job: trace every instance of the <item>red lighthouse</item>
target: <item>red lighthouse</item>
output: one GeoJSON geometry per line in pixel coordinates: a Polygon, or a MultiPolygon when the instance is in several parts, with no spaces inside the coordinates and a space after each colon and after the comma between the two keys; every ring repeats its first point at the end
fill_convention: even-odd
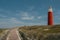
{"type": "Polygon", "coordinates": [[[48,25],[53,25],[53,14],[52,7],[49,7],[48,14],[48,25]]]}

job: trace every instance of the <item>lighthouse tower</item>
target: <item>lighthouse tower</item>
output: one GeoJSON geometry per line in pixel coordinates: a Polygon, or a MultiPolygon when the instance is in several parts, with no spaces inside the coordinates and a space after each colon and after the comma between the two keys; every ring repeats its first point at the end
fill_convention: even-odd
{"type": "Polygon", "coordinates": [[[52,7],[49,7],[48,14],[48,25],[53,25],[53,14],[52,7]]]}

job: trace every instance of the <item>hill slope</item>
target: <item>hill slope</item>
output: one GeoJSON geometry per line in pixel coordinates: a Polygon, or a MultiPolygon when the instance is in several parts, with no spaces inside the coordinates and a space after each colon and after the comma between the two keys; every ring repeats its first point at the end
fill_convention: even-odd
{"type": "MultiPolygon", "coordinates": [[[[34,25],[36,26],[29,26],[17,27],[16,29],[18,30],[19,34],[22,39],[23,40],[60,40],[60,25],[48,26],[40,26],[34,25]]],[[[0,38],[3,38],[4,40],[4,37],[8,37],[6,35],[6,33],[10,32],[5,30],[9,30],[7,29],[0,29],[0,38]],[[6,36],[3,37],[4,34],[6,36]]],[[[13,27],[12,29],[14,29],[13,27]]],[[[10,30],[11,32],[11,29],[10,30]]],[[[14,32],[13,33],[14,35],[14,32]]]]}
{"type": "Polygon", "coordinates": [[[60,25],[56,25],[52,26],[28,26],[20,27],[19,29],[19,33],[20,33],[22,37],[29,39],[27,40],[32,40],[30,39],[35,40],[60,40],[60,25]]]}

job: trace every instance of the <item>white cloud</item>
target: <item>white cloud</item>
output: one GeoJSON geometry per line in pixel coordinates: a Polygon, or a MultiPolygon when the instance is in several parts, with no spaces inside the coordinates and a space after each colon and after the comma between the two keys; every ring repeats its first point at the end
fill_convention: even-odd
{"type": "Polygon", "coordinates": [[[11,18],[9,21],[16,24],[21,24],[24,23],[20,21],[15,18],[11,18]]]}
{"type": "Polygon", "coordinates": [[[0,19],[0,24],[11,24],[9,23],[16,24],[23,24],[23,22],[18,20],[15,18],[11,18],[7,19],[0,19]]]}
{"type": "MultiPolygon", "coordinates": [[[[0,28],[4,28],[2,27],[7,28],[5,27],[9,28],[18,26],[27,25],[31,25],[29,26],[34,25],[41,25],[45,22],[24,22],[20,20],[19,20],[16,18],[9,18],[7,19],[0,19],[0,28]]],[[[31,18],[25,18],[27,19],[24,18],[23,20],[30,20],[34,19],[33,15],[31,18]]]]}
{"type": "Polygon", "coordinates": [[[3,28],[9,27],[7,28],[12,27],[21,26],[19,25],[23,24],[25,23],[21,21],[16,18],[10,18],[6,19],[0,19],[0,28],[1,28],[5,27],[3,28]]]}
{"type": "Polygon", "coordinates": [[[40,19],[43,17],[41,16],[36,17],[39,19],[40,19]]]}
{"type": "Polygon", "coordinates": [[[28,8],[28,11],[31,11],[36,7],[32,6],[28,8]]]}
{"type": "Polygon", "coordinates": [[[28,15],[29,17],[28,12],[21,12],[21,13],[23,17],[28,17],[28,15]]]}
{"type": "Polygon", "coordinates": [[[0,17],[6,17],[8,16],[2,15],[0,13],[0,17]]]}
{"type": "Polygon", "coordinates": [[[34,16],[30,16],[32,17],[22,17],[22,20],[33,20],[34,18],[34,16]]]}
{"type": "Polygon", "coordinates": [[[34,16],[28,15],[28,13],[26,11],[24,14],[23,12],[21,19],[24,20],[33,20],[34,18],[34,16]]]}

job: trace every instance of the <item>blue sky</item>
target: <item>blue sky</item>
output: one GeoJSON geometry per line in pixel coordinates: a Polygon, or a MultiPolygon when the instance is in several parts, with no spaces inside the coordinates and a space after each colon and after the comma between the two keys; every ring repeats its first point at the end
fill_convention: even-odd
{"type": "Polygon", "coordinates": [[[47,25],[47,19],[48,9],[50,5],[52,6],[54,18],[54,24],[60,24],[60,0],[0,0],[0,28],[9,28],[19,26],[21,26],[28,25],[26,26],[31,25],[47,25]]]}

